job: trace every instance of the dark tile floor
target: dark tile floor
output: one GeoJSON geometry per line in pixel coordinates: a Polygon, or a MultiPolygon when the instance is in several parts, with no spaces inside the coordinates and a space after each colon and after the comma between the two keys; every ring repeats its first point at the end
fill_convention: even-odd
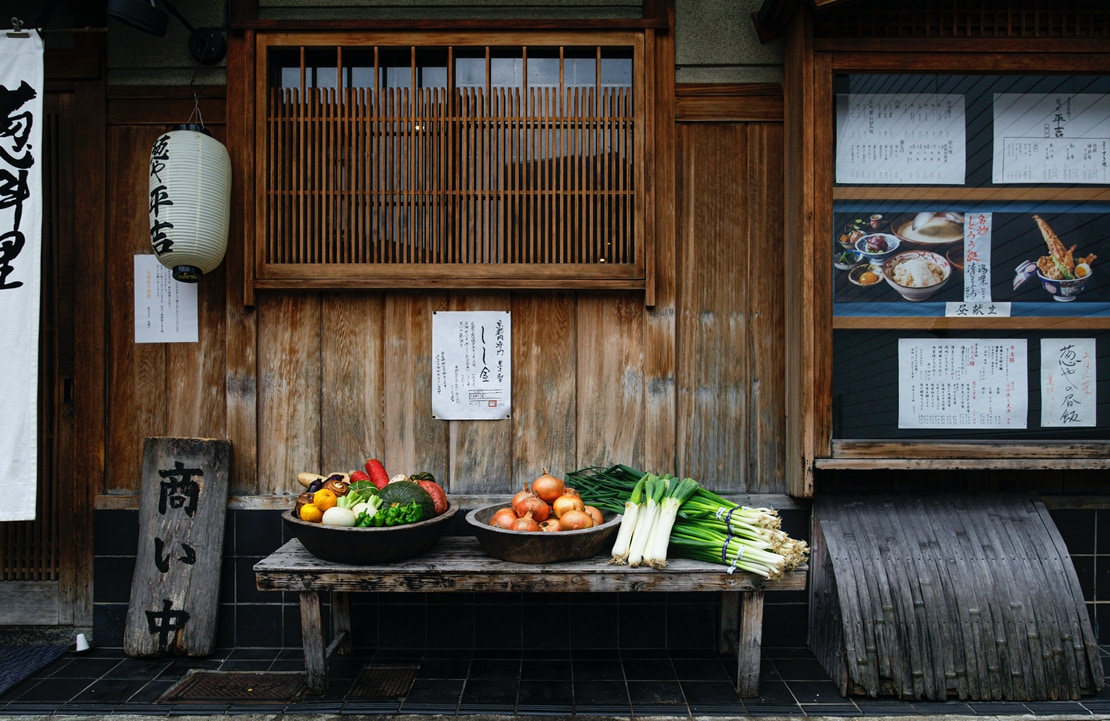
{"type": "Polygon", "coordinates": [[[764,649],[759,698],[738,699],[733,690],[731,661],[710,652],[604,651],[543,654],[486,651],[378,651],[333,658],[329,666],[329,689],[324,695],[304,695],[293,702],[260,703],[251,698],[228,698],[218,703],[165,703],[158,700],[192,670],[303,672],[303,658],[299,649],[222,649],[207,658],[141,659],[126,657],[120,649],[95,648],[86,653],[65,655],[0,696],[0,717],[40,715],[123,715],[158,716],[292,713],[334,715],[370,714],[570,716],[935,716],[1102,715],[1110,713],[1110,689],[1078,701],[1038,702],[908,702],[885,698],[843,698],[810,652],[802,648],[764,649]],[[406,668],[406,692],[376,696],[358,679],[365,668],[406,668]]]}

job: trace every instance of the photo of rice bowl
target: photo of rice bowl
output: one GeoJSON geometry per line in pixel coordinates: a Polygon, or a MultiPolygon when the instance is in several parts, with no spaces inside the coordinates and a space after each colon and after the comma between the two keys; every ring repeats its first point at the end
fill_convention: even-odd
{"type": "Polygon", "coordinates": [[[930,251],[914,250],[895,254],[883,264],[883,275],[889,285],[895,289],[905,300],[916,302],[922,301],[930,297],[946,285],[952,274],[952,266],[943,255],[930,251]]]}

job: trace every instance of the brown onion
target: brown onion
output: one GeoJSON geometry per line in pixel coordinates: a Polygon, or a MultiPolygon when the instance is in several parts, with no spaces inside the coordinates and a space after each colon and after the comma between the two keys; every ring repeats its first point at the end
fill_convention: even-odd
{"type": "Polygon", "coordinates": [[[550,516],[551,512],[551,507],[537,496],[531,494],[519,503],[514,503],[514,509],[519,517],[529,514],[538,522],[542,522],[550,516]]]}
{"type": "Polygon", "coordinates": [[[547,469],[543,468],[543,473],[532,482],[532,492],[549,504],[554,502],[559,496],[563,495],[565,485],[564,481],[548,473],[547,469]]]}
{"type": "Polygon", "coordinates": [[[499,528],[506,529],[511,529],[518,517],[512,508],[507,507],[497,510],[489,521],[489,525],[499,528]]]}
{"type": "Polygon", "coordinates": [[[559,518],[549,517],[548,519],[540,523],[541,530],[544,532],[556,532],[561,530],[559,518]]]}
{"type": "Polygon", "coordinates": [[[516,520],[513,524],[511,530],[527,532],[538,532],[542,530],[538,522],[529,513],[524,516],[516,520]]]}
{"type": "Polygon", "coordinates": [[[591,518],[595,526],[604,524],[604,518],[602,512],[596,507],[589,505],[585,505],[583,509],[591,518]]]}
{"type": "Polygon", "coordinates": [[[552,504],[552,508],[557,518],[561,518],[567,512],[576,510],[579,511],[584,511],[584,503],[578,494],[562,494],[552,504]]]}
{"type": "Polygon", "coordinates": [[[588,514],[581,510],[570,510],[559,517],[561,529],[565,531],[570,530],[579,530],[589,528],[594,525],[592,520],[588,514]]]}
{"type": "MultiPolygon", "coordinates": [[[[516,509],[518,502],[534,494],[528,487],[528,483],[525,483],[523,490],[517,492],[513,497],[511,501],[512,508],[516,509]]],[[[519,511],[517,515],[523,515],[519,511]]]]}

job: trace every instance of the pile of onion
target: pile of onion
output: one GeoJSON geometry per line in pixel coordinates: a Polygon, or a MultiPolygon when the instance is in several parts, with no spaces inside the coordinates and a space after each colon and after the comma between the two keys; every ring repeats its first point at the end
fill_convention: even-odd
{"type": "Polygon", "coordinates": [[[584,504],[578,492],[566,486],[564,481],[552,475],[545,468],[542,474],[515,494],[510,505],[495,512],[488,524],[501,529],[529,532],[551,532],[586,529],[604,523],[601,511],[595,507],[584,504]]]}

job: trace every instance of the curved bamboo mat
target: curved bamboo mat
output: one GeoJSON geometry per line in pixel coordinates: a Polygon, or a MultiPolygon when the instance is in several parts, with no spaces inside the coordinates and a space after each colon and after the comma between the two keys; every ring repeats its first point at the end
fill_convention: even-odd
{"type": "Polygon", "coordinates": [[[810,647],[844,694],[893,695],[903,699],[1020,700],[1074,699],[1099,691],[1105,682],[1098,647],[1072,562],[1059,533],[1043,504],[1030,498],[992,495],[948,496],[830,496],[814,502],[811,562],[810,647]]]}

